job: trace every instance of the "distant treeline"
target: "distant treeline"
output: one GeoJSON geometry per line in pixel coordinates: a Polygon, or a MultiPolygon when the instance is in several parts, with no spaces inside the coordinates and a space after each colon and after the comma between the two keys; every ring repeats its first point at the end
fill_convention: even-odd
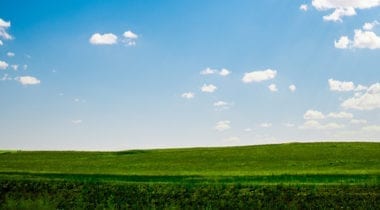
{"type": "Polygon", "coordinates": [[[296,209],[380,209],[380,185],[375,185],[268,185],[220,184],[200,183],[195,184],[165,183],[118,183],[67,181],[21,180],[11,179],[7,180],[0,180],[0,209],[169,209],[296,209]]]}

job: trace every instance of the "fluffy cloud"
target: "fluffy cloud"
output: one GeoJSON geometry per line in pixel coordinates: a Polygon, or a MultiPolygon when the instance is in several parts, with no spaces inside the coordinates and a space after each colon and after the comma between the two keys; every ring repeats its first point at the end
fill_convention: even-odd
{"type": "Polygon", "coordinates": [[[0,46],[4,45],[3,44],[3,43],[0,39],[0,46]]]}
{"type": "Polygon", "coordinates": [[[323,16],[323,19],[326,21],[342,22],[342,20],[341,18],[345,16],[352,16],[356,15],[356,12],[354,8],[348,7],[350,8],[339,8],[335,9],[335,11],[329,15],[323,16]]]}
{"type": "Polygon", "coordinates": [[[267,70],[259,71],[254,71],[247,73],[245,73],[242,79],[242,80],[244,83],[259,82],[276,78],[277,72],[276,70],[268,69],[267,70]]]}
{"type": "Polygon", "coordinates": [[[359,84],[355,89],[355,91],[361,91],[366,90],[369,88],[365,86],[359,84]]]}
{"type": "Polygon", "coordinates": [[[230,121],[226,120],[222,121],[218,121],[215,126],[214,129],[218,131],[222,131],[227,130],[231,128],[230,123],[230,121]]]}
{"type": "Polygon", "coordinates": [[[136,45],[136,40],[138,39],[138,35],[133,32],[129,30],[127,32],[126,30],[123,34],[123,37],[126,39],[122,41],[125,42],[127,45],[132,46],[136,45]]]}
{"type": "Polygon", "coordinates": [[[201,91],[203,92],[212,93],[217,90],[217,87],[211,84],[207,85],[205,84],[201,87],[201,91]]]}
{"type": "Polygon", "coordinates": [[[314,110],[307,110],[303,116],[304,119],[307,120],[313,120],[324,119],[325,117],[325,115],[321,112],[314,110]]]}
{"type": "Polygon", "coordinates": [[[346,16],[351,16],[356,15],[356,9],[367,9],[375,7],[380,6],[380,0],[312,0],[312,4],[316,9],[320,11],[329,10],[334,10],[332,14],[322,17],[327,21],[342,21],[341,17],[346,16]]]}
{"type": "Polygon", "coordinates": [[[307,11],[308,9],[308,5],[307,4],[304,4],[300,5],[299,9],[302,11],[307,11]]]}
{"type": "Polygon", "coordinates": [[[355,34],[353,40],[351,40],[346,36],[342,36],[338,41],[334,43],[335,47],[341,49],[349,49],[353,48],[370,49],[380,49],[380,38],[377,34],[372,31],[364,31],[360,29],[354,30],[355,34]]]}
{"type": "Polygon", "coordinates": [[[40,84],[40,80],[34,77],[30,76],[20,76],[22,77],[17,77],[16,80],[20,82],[23,85],[33,85],[40,84]]]}
{"type": "Polygon", "coordinates": [[[375,83],[368,88],[365,93],[361,94],[355,94],[353,97],[346,100],[341,103],[341,106],[346,109],[367,110],[371,110],[380,108],[380,83],[375,83]]]}
{"type": "Polygon", "coordinates": [[[126,38],[133,39],[137,39],[138,37],[138,35],[129,30],[125,32],[124,31],[123,36],[126,38]]]}
{"type": "Polygon", "coordinates": [[[231,72],[227,69],[223,68],[220,70],[216,69],[212,69],[208,67],[208,68],[205,69],[200,72],[201,75],[205,75],[218,74],[222,76],[228,76],[231,72]]]}
{"type": "Polygon", "coordinates": [[[296,86],[293,84],[288,87],[291,92],[295,92],[296,90],[296,86]]]}
{"type": "Polygon", "coordinates": [[[116,44],[117,42],[117,36],[111,33],[102,34],[98,33],[94,33],[89,40],[90,43],[96,45],[109,45],[116,44]]]}
{"type": "Polygon", "coordinates": [[[276,85],[274,84],[270,84],[268,87],[268,89],[272,92],[277,92],[278,90],[276,85]]]}
{"type": "Polygon", "coordinates": [[[15,55],[16,54],[12,52],[8,52],[7,55],[9,57],[14,57],[15,55]]]}
{"type": "Polygon", "coordinates": [[[362,28],[365,30],[369,31],[373,30],[373,29],[375,26],[380,24],[378,21],[374,21],[370,23],[368,23],[368,22],[364,24],[362,28]]]}
{"type": "Polygon", "coordinates": [[[219,71],[219,75],[224,76],[228,76],[231,72],[227,69],[224,68],[219,71]]]}
{"type": "Polygon", "coordinates": [[[185,92],[187,93],[183,93],[181,96],[182,98],[191,99],[195,97],[195,94],[191,92],[185,92]]]}
{"type": "Polygon", "coordinates": [[[9,64],[4,61],[1,61],[0,59],[0,70],[4,70],[8,68],[9,65],[7,65],[9,64]]]}
{"type": "MultiPolygon", "coordinates": [[[[7,22],[0,18],[0,37],[6,40],[9,40],[13,38],[7,31],[8,29],[11,25],[10,21],[7,22]]],[[[2,41],[1,44],[2,46],[2,41]]]]}
{"type": "Polygon", "coordinates": [[[9,20],[8,22],[3,20],[3,19],[0,18],[0,28],[8,28],[12,25],[11,24],[9,20]]]}
{"type": "Polygon", "coordinates": [[[344,125],[336,123],[332,123],[322,124],[317,121],[313,120],[309,120],[305,122],[304,123],[304,124],[298,127],[301,129],[310,129],[321,130],[325,130],[340,129],[345,127],[344,125]]]}
{"type": "Polygon", "coordinates": [[[355,34],[353,42],[353,47],[356,48],[362,48],[375,49],[379,49],[380,47],[380,36],[376,36],[378,35],[371,31],[369,31],[355,30],[355,34]]]}
{"type": "Polygon", "coordinates": [[[354,117],[352,113],[344,112],[334,113],[332,112],[327,115],[330,118],[347,119],[352,119],[354,117]]]}
{"type": "Polygon", "coordinates": [[[346,91],[353,91],[355,88],[355,86],[353,82],[340,81],[332,79],[330,79],[328,80],[329,86],[331,91],[345,92],[346,91]]]}
{"type": "Polygon", "coordinates": [[[347,36],[341,36],[339,40],[338,41],[334,41],[334,44],[335,48],[342,49],[346,49],[350,47],[350,44],[351,42],[347,36]]]}

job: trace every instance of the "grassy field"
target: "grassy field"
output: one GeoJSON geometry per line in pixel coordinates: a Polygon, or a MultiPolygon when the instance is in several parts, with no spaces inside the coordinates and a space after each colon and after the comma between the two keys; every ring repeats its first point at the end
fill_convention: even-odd
{"type": "MultiPolygon", "coordinates": [[[[135,150],[115,152],[36,151],[0,151],[0,200],[4,208],[11,208],[23,204],[29,207],[43,205],[66,208],[77,207],[83,203],[59,205],[61,201],[55,200],[61,196],[51,189],[59,189],[69,197],[80,197],[85,200],[87,195],[94,187],[101,189],[93,192],[103,194],[109,199],[116,194],[128,196],[145,196],[146,201],[128,203],[137,208],[147,205],[165,208],[162,204],[167,202],[167,198],[173,199],[171,207],[183,208],[182,203],[197,201],[194,195],[212,193],[215,199],[223,195],[227,203],[217,203],[213,205],[204,200],[198,207],[235,207],[241,201],[235,196],[243,196],[247,201],[253,197],[254,206],[258,207],[271,199],[265,196],[275,195],[281,198],[276,205],[287,207],[301,208],[302,200],[313,198],[315,202],[331,199],[330,204],[322,207],[341,207],[339,201],[346,205],[357,200],[356,207],[379,207],[380,191],[380,143],[294,143],[288,144],[218,148],[161,149],[151,150],[135,150]],[[330,205],[337,201],[338,206],[330,205]],[[115,189],[124,189],[122,193],[115,189]],[[47,202],[53,199],[57,202],[47,202]]],[[[104,207],[114,204],[119,208],[125,208],[118,199],[110,201],[98,194],[99,200],[93,201],[104,207]]],[[[91,206],[93,202],[89,200],[83,208],[91,206]]],[[[317,203],[308,207],[315,207],[322,204],[317,203]]]]}

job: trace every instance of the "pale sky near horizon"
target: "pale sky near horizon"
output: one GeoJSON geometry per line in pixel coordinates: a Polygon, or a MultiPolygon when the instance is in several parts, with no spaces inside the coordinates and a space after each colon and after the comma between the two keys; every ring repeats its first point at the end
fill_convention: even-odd
{"type": "Polygon", "coordinates": [[[119,150],[135,148],[246,145],[302,141],[380,141],[380,0],[302,0],[229,1],[219,0],[177,0],[77,1],[39,0],[35,1],[3,0],[0,6],[0,149],[61,150],[119,150]]]}

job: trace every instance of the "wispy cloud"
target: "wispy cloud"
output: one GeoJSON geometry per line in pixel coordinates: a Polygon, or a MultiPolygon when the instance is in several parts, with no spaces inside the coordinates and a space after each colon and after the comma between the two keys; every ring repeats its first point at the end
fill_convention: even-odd
{"type": "Polygon", "coordinates": [[[227,120],[223,120],[225,121],[218,121],[215,126],[214,129],[218,131],[223,131],[227,130],[231,128],[230,124],[231,122],[227,120]]]}
{"type": "Polygon", "coordinates": [[[137,40],[139,36],[130,30],[126,31],[123,34],[124,40],[122,41],[128,45],[128,46],[132,46],[136,45],[136,40],[137,40]]]}
{"type": "Polygon", "coordinates": [[[181,96],[182,98],[189,99],[193,99],[195,96],[196,95],[192,92],[185,92],[187,93],[183,93],[181,96]]]}

